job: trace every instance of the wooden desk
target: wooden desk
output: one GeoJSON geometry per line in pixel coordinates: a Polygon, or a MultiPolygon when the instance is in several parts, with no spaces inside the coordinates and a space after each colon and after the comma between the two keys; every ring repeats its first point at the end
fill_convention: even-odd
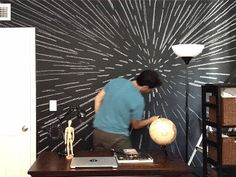
{"type": "MultiPolygon", "coordinates": [[[[31,167],[27,173],[33,177],[65,177],[88,176],[130,176],[153,175],[159,175],[167,177],[187,177],[193,170],[183,161],[172,154],[168,153],[167,158],[162,151],[158,152],[152,152],[148,153],[154,158],[154,164],[123,164],[114,169],[110,168],[92,168],[70,169],[70,160],[68,160],[64,157],[59,156],[53,152],[44,152],[37,158],[35,162],[31,167]]],[[[75,156],[103,156],[112,155],[111,152],[107,152],[81,151],[75,156]]]]}

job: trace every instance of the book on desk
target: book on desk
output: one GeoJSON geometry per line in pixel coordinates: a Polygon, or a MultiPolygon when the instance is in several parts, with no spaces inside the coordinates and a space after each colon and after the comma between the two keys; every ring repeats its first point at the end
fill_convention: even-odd
{"type": "Polygon", "coordinates": [[[142,163],[153,163],[153,159],[148,153],[144,152],[139,152],[135,149],[122,149],[124,150],[114,151],[114,155],[119,165],[120,164],[125,164],[142,163]]]}

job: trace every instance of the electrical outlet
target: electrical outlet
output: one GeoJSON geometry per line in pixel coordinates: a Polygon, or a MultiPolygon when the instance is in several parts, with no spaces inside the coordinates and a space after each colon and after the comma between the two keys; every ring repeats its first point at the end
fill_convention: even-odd
{"type": "Polygon", "coordinates": [[[57,111],[57,100],[49,100],[49,111],[57,111]]]}

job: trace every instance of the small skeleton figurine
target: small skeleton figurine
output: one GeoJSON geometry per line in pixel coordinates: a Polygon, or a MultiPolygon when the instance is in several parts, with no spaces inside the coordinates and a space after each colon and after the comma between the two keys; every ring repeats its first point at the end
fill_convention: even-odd
{"type": "Polygon", "coordinates": [[[74,129],[72,126],[71,128],[72,120],[69,120],[68,123],[68,127],[66,127],[65,132],[65,144],[67,145],[66,150],[67,148],[67,154],[66,158],[69,159],[73,158],[73,149],[74,133],[74,129]]]}

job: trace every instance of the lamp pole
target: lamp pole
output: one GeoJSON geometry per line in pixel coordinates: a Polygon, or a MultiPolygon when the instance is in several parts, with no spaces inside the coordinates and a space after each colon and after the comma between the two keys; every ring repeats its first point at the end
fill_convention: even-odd
{"type": "Polygon", "coordinates": [[[182,58],[185,63],[185,72],[186,70],[185,77],[185,86],[186,84],[185,91],[185,121],[186,125],[185,134],[186,132],[185,141],[185,158],[186,164],[188,161],[188,147],[189,141],[188,143],[189,137],[189,110],[188,101],[189,91],[188,72],[188,65],[190,61],[193,57],[195,57],[201,53],[204,48],[204,45],[198,44],[178,44],[172,46],[172,49],[177,56],[181,58],[182,58]]]}
{"type": "Polygon", "coordinates": [[[193,57],[180,57],[184,60],[185,64],[185,73],[186,71],[185,76],[185,113],[186,129],[185,127],[186,134],[185,139],[186,137],[185,142],[185,161],[187,164],[188,160],[188,146],[189,142],[188,144],[189,134],[189,108],[188,104],[189,90],[188,73],[188,65],[190,61],[193,57]]]}

